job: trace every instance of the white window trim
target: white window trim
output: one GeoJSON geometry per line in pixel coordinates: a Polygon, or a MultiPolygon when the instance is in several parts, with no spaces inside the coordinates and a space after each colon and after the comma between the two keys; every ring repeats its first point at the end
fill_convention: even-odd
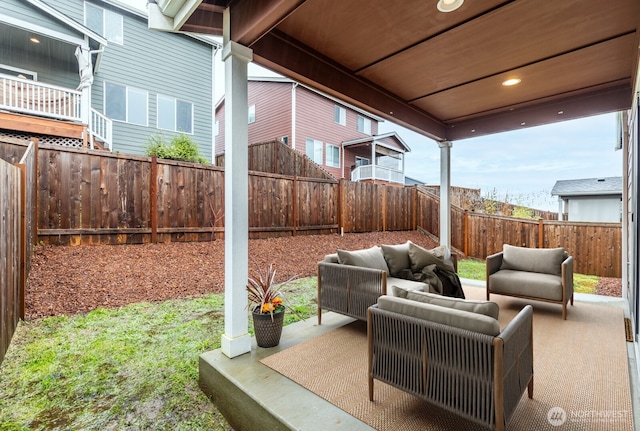
{"type": "Polygon", "coordinates": [[[144,127],[148,127],[149,123],[149,96],[148,91],[141,89],[109,81],[103,81],[103,112],[107,112],[106,84],[118,85],[125,88],[125,120],[122,120],[110,118],[111,120],[116,122],[123,123],[144,127]],[[129,121],[129,89],[139,91],[145,93],[145,99],[146,119],[145,124],[140,124],[129,121]]]}
{"type": "Polygon", "coordinates": [[[346,110],[345,108],[338,105],[334,105],[334,122],[339,125],[346,126],[346,110]],[[335,115],[336,109],[338,109],[340,113],[339,118],[340,116],[339,121],[335,121],[335,115]]]}
{"type": "Polygon", "coordinates": [[[253,104],[248,107],[248,124],[252,124],[256,122],[256,108],[255,104],[253,104]]]}
{"type": "MultiPolygon", "coordinates": [[[[120,14],[93,3],[91,3],[91,6],[102,10],[103,12],[102,27],[102,31],[98,33],[103,37],[110,42],[120,46],[124,45],[124,23],[123,16],[120,14]],[[113,40],[108,38],[106,34],[107,23],[106,22],[106,16],[107,12],[115,15],[119,17],[120,21],[120,27],[122,30],[121,35],[121,41],[113,40]]],[[[87,27],[87,0],[83,4],[83,24],[87,27]]]]}
{"type": "Polygon", "coordinates": [[[311,138],[306,138],[305,143],[305,155],[306,155],[311,158],[311,160],[320,165],[323,165],[323,157],[324,155],[322,154],[323,150],[323,142],[319,140],[311,138]],[[310,142],[311,141],[312,142],[314,146],[313,157],[310,157],[307,151],[307,146],[310,142]],[[316,154],[319,148],[320,152],[320,161],[316,160],[316,154]]]}
{"type": "Polygon", "coordinates": [[[357,128],[358,132],[365,133],[363,134],[371,135],[372,123],[371,119],[362,115],[358,115],[357,128]],[[360,129],[359,124],[359,119],[362,118],[363,120],[363,130],[360,129]]]}
{"type": "Polygon", "coordinates": [[[327,143],[326,146],[326,166],[336,168],[340,168],[341,166],[340,147],[337,146],[332,144],[327,143]],[[338,158],[337,163],[336,165],[332,159],[331,164],[329,160],[329,155],[333,153],[333,151],[334,147],[337,151],[337,156],[338,158]]]}
{"type": "Polygon", "coordinates": [[[37,81],[37,72],[25,69],[15,67],[3,64],[0,64],[0,75],[2,72],[2,70],[10,71],[19,74],[21,74],[27,77],[27,79],[34,80],[32,81],[37,81]]]}
{"type": "MultiPolygon", "coordinates": [[[[162,94],[156,94],[156,128],[160,130],[164,130],[191,135],[195,135],[194,128],[194,103],[190,102],[180,99],[162,94]],[[161,97],[167,99],[172,99],[174,104],[173,128],[169,129],[161,127],[158,121],[159,119],[159,100],[161,97]],[[189,132],[182,130],[178,130],[177,125],[178,101],[185,103],[191,104],[191,131],[189,132]]],[[[217,129],[216,131],[216,137],[217,135],[217,129]]]]}

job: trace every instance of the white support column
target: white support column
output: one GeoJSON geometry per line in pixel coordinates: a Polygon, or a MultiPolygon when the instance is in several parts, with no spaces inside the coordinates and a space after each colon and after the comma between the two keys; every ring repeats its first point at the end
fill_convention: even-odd
{"type": "Polygon", "coordinates": [[[561,221],[563,220],[563,207],[564,201],[559,195],[558,200],[558,220],[561,221]]]}
{"type": "MultiPolygon", "coordinates": [[[[248,86],[247,82],[248,64],[252,59],[252,50],[226,38],[222,55],[225,66],[225,233],[225,330],[221,342],[221,351],[227,356],[232,358],[251,351],[251,339],[248,333],[248,316],[247,312],[248,298],[246,288],[248,277],[248,86]]],[[[225,13],[225,25],[228,21],[228,9],[225,13]]]]}
{"type": "Polygon", "coordinates": [[[438,143],[440,150],[440,245],[446,245],[448,249],[451,249],[451,224],[450,191],[450,151],[453,144],[449,141],[442,141],[438,143]]]}

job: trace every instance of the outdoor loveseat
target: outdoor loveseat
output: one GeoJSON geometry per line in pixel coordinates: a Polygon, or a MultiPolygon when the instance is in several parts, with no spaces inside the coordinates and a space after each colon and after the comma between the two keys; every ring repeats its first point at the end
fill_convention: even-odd
{"type": "Polygon", "coordinates": [[[376,246],[366,249],[351,251],[338,249],[336,253],[327,255],[318,264],[317,298],[318,308],[318,324],[321,324],[322,310],[331,311],[366,321],[368,307],[376,303],[381,295],[393,294],[387,286],[397,285],[404,288],[442,294],[450,294],[446,277],[443,285],[441,278],[445,273],[451,276],[457,269],[457,260],[455,255],[450,253],[446,247],[442,246],[428,250],[407,240],[405,244],[376,246]]]}
{"type": "Polygon", "coordinates": [[[416,292],[407,292],[407,297],[382,296],[368,311],[368,376],[370,401],[374,401],[374,380],[379,380],[474,422],[492,429],[504,430],[526,387],[529,399],[533,397],[532,307],[527,304],[501,332],[497,319],[498,304],[481,301],[468,301],[416,292]]]}
{"type": "Polygon", "coordinates": [[[562,316],[566,321],[567,313],[567,305],[569,301],[573,306],[573,258],[562,248],[531,248],[517,247],[505,244],[502,252],[488,256],[486,260],[486,297],[489,301],[491,293],[562,304],[562,316]]]}

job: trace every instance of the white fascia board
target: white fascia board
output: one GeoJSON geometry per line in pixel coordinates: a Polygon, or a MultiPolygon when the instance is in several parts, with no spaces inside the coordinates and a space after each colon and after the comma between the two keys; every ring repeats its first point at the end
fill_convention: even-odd
{"type": "Polygon", "coordinates": [[[167,0],[161,4],[147,3],[148,21],[148,27],[155,30],[171,32],[179,32],[181,28],[184,24],[191,16],[202,2],[202,0],[167,0]]]}
{"type": "Polygon", "coordinates": [[[97,41],[100,45],[105,46],[107,45],[107,40],[93,31],[50,6],[40,0],[26,0],[31,4],[53,17],[61,21],[68,26],[90,38],[97,41]]]}

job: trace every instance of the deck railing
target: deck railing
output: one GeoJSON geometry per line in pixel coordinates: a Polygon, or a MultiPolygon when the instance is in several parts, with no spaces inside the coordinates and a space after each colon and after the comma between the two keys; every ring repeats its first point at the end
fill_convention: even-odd
{"type": "Polygon", "coordinates": [[[76,121],[82,121],[81,112],[82,93],[79,91],[53,85],[5,75],[0,75],[0,108],[11,111],[63,120],[76,121]]]}
{"type": "Polygon", "coordinates": [[[112,150],[112,120],[95,110],[91,108],[90,119],[90,123],[88,127],[90,139],[92,149],[95,138],[103,142],[105,149],[112,150]]]}
{"type": "Polygon", "coordinates": [[[377,165],[364,165],[356,168],[351,172],[351,181],[376,180],[386,181],[395,183],[404,184],[405,177],[404,172],[400,171],[377,165]]]}
{"type": "Polygon", "coordinates": [[[89,142],[92,148],[95,140],[102,142],[105,149],[112,150],[112,120],[91,108],[88,120],[82,118],[82,106],[85,102],[81,91],[76,90],[7,75],[0,74],[0,109],[8,111],[60,120],[78,122],[86,125],[89,136],[89,142]]]}

